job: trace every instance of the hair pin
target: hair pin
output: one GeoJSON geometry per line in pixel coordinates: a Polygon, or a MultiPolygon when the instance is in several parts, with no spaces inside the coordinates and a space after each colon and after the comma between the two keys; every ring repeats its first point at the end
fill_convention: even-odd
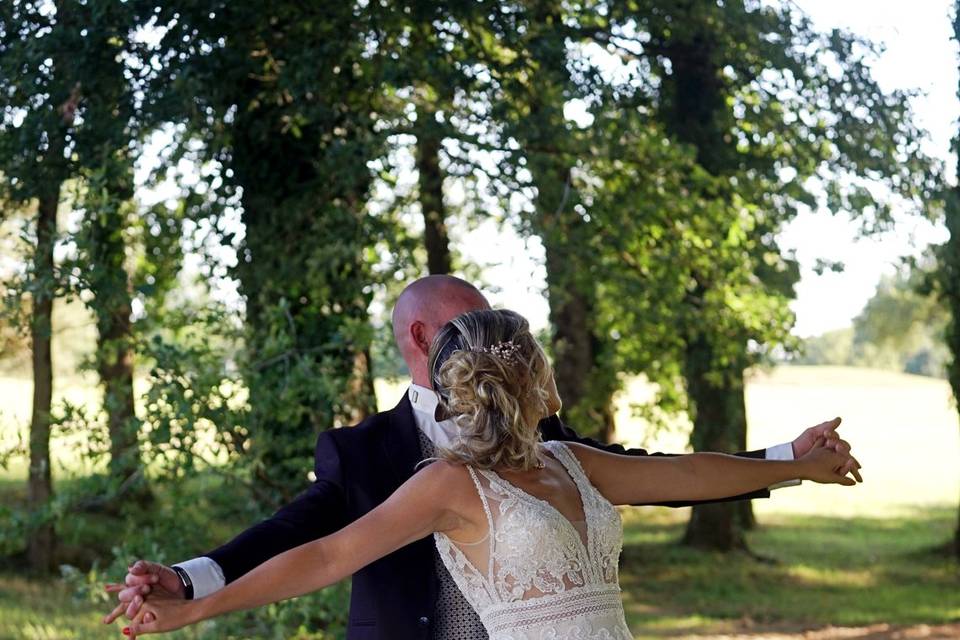
{"type": "Polygon", "coordinates": [[[509,363],[515,363],[519,361],[518,355],[520,350],[520,345],[512,341],[501,341],[489,346],[479,347],[474,347],[470,349],[472,351],[491,354],[509,363]]]}

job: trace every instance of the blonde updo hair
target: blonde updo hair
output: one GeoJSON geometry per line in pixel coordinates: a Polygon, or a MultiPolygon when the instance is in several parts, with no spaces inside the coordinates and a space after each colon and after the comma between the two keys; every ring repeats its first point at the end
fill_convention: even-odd
{"type": "Polygon", "coordinates": [[[542,347],[530,332],[527,320],[514,311],[484,309],[461,314],[442,327],[431,345],[428,362],[433,387],[440,399],[440,410],[457,424],[459,437],[450,449],[438,449],[438,457],[483,469],[502,467],[515,470],[533,469],[538,465],[537,446],[541,436],[535,424],[549,412],[552,369],[542,347]]]}

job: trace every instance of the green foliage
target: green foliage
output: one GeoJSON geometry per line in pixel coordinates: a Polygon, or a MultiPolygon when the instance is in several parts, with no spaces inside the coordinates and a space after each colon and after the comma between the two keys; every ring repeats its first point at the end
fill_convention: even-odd
{"type": "Polygon", "coordinates": [[[144,452],[151,461],[151,471],[163,477],[176,478],[188,477],[200,470],[220,467],[227,463],[235,463],[243,451],[246,435],[243,425],[247,408],[245,392],[227,369],[230,343],[222,341],[230,334],[219,311],[199,309],[180,315],[176,323],[176,335],[156,333],[144,347],[142,354],[152,364],[149,373],[147,390],[143,397],[145,409],[144,452]]]}
{"type": "Polygon", "coordinates": [[[565,401],[565,418],[583,432],[606,437],[612,432],[610,402],[622,372],[642,372],[661,388],[645,417],[661,419],[664,411],[687,409],[694,415],[694,445],[715,451],[744,448],[743,371],[769,359],[775,349],[795,350],[798,342],[790,333],[794,319],[788,305],[800,275],[796,259],[777,245],[777,234],[803,208],[853,211],[868,232],[889,224],[894,203],[922,211],[922,199],[935,190],[935,164],[918,151],[922,135],[913,123],[907,93],[882,91],[869,72],[873,46],[848,32],[819,33],[793,5],[661,1],[565,3],[544,0],[491,18],[495,44],[489,45],[491,115],[503,128],[496,132],[507,161],[495,177],[505,204],[515,204],[514,192],[531,194],[521,210],[520,229],[544,242],[558,386],[565,401]],[[582,128],[565,118],[564,107],[574,98],[586,105],[593,123],[582,128]]]}
{"type": "MultiPolygon", "coordinates": [[[[4,309],[4,313],[0,314],[0,355],[0,372],[23,369],[29,360],[29,346],[26,336],[13,318],[4,309]]],[[[7,301],[10,291],[9,287],[0,282],[0,301],[7,301]]],[[[15,303],[12,299],[9,307],[5,302],[3,306],[8,309],[15,303]]]]}
{"type": "Polygon", "coordinates": [[[821,364],[830,364],[847,365],[852,362],[854,335],[855,330],[851,327],[826,332],[820,335],[805,339],[801,348],[802,353],[789,360],[798,364],[812,365],[821,364]]]}
{"type": "MultiPolygon", "coordinates": [[[[272,638],[278,640],[293,637],[309,640],[323,640],[342,636],[345,629],[349,597],[349,583],[340,583],[326,589],[295,599],[273,604],[254,610],[220,617],[181,632],[180,636],[200,640],[220,638],[272,638]]],[[[72,589],[74,600],[86,602],[102,613],[114,606],[111,595],[104,592],[102,585],[124,575],[131,560],[137,558],[147,558],[168,564],[172,563],[190,553],[186,545],[178,544],[179,540],[189,540],[192,531],[203,524],[188,520],[178,526],[139,529],[137,536],[128,535],[124,540],[128,541],[112,548],[109,556],[112,560],[101,568],[96,561],[89,570],[83,571],[72,565],[61,565],[61,571],[64,583],[72,589]]],[[[187,510],[190,500],[197,497],[183,495],[175,503],[178,510],[187,510]]],[[[166,525],[176,522],[177,518],[171,518],[166,525]]]]}

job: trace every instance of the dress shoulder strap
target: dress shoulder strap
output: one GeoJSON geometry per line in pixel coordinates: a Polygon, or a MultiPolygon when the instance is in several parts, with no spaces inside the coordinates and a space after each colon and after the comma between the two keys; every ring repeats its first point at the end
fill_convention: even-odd
{"type": "Polygon", "coordinates": [[[567,471],[570,476],[579,484],[583,482],[590,484],[589,479],[576,456],[565,442],[557,440],[549,441],[543,443],[546,448],[558,459],[567,471]]]}
{"type": "Polygon", "coordinates": [[[487,519],[488,526],[492,531],[493,523],[492,514],[486,494],[477,475],[477,472],[470,466],[466,466],[467,469],[479,496],[487,519]]]}
{"type": "Polygon", "coordinates": [[[487,536],[489,540],[488,555],[487,580],[493,580],[494,558],[494,520],[487,496],[481,483],[476,471],[473,467],[468,465],[467,469],[475,486],[482,503],[488,526],[487,536]]]}

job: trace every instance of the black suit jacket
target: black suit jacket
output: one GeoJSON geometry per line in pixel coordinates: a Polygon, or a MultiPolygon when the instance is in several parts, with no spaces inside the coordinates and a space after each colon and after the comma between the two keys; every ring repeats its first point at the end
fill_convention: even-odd
{"type": "MultiPolygon", "coordinates": [[[[292,548],[332,533],[374,509],[412,476],[421,454],[412,407],[406,393],[395,408],[370,417],[355,427],[325,431],[318,437],[315,453],[315,482],[303,493],[272,516],[245,531],[226,544],[204,555],[214,560],[222,568],[227,584],[272,557],[292,548]]],[[[347,638],[351,640],[411,640],[432,638],[432,621],[437,595],[437,580],[434,564],[432,536],[428,536],[362,568],[353,577],[347,638]]],[[[574,441],[621,454],[648,455],[646,451],[605,444],[579,436],[555,415],[539,424],[544,440],[574,441]]],[[[763,490],[729,499],[768,497],[770,491],[763,490]]],[[[765,457],[764,450],[739,454],[757,458],[765,457]]],[[[684,506],[692,503],[663,503],[669,506],[684,506]]]]}

